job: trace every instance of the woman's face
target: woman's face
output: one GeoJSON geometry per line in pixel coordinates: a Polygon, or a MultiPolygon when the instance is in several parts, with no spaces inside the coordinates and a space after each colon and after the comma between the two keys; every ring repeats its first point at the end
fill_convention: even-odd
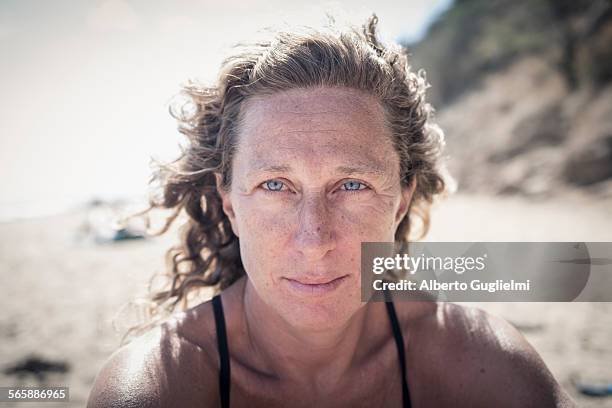
{"type": "Polygon", "coordinates": [[[375,99],[356,90],[341,88],[318,88],[294,90],[249,100],[243,108],[243,121],[238,137],[238,147],[233,160],[232,186],[230,191],[222,194],[225,211],[239,240],[242,260],[250,282],[261,299],[294,326],[321,329],[342,325],[360,308],[360,250],[362,242],[375,241],[392,242],[397,227],[407,210],[413,190],[401,186],[399,174],[399,157],[392,144],[391,135],[385,124],[382,108],[375,99]]]}

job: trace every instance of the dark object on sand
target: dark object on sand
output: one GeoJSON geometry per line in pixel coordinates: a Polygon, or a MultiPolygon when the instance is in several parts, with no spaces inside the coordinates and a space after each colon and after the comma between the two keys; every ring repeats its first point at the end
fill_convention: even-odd
{"type": "Polygon", "coordinates": [[[143,239],[146,237],[139,231],[132,230],[128,228],[122,228],[120,229],[114,230],[109,233],[108,231],[98,231],[94,238],[95,242],[99,244],[104,244],[122,241],[143,239]]]}
{"type": "Polygon", "coordinates": [[[28,375],[33,375],[40,381],[45,380],[46,376],[51,373],[66,373],[71,369],[68,363],[61,361],[53,361],[37,356],[33,355],[27,357],[4,369],[4,374],[10,376],[24,377],[28,375]]]}
{"type": "Polygon", "coordinates": [[[135,239],[143,239],[146,237],[140,233],[135,231],[131,231],[131,230],[127,228],[117,229],[112,239],[112,241],[132,240],[135,239]]]}
{"type": "Polygon", "coordinates": [[[579,383],[575,385],[581,394],[589,396],[596,397],[612,396],[612,383],[606,384],[595,384],[579,383]]]}

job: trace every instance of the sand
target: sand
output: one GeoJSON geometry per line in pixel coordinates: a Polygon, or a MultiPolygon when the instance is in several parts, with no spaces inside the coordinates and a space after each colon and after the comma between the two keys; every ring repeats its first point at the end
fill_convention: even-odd
{"type": "MultiPolygon", "coordinates": [[[[163,267],[163,251],[176,240],[174,236],[101,245],[85,241],[76,233],[88,214],[83,210],[57,216],[0,224],[0,282],[4,291],[0,301],[0,367],[4,369],[34,353],[45,359],[69,364],[69,372],[49,375],[45,384],[70,386],[70,404],[45,404],[45,406],[84,406],[94,378],[104,362],[119,344],[119,336],[110,324],[121,306],[138,294],[144,292],[149,277],[163,267]]],[[[539,202],[529,202],[524,199],[457,195],[435,207],[429,240],[446,241],[494,240],[505,241],[612,241],[612,204],[577,196],[566,196],[539,202]]],[[[572,381],[612,381],[612,303],[551,303],[545,304],[482,303],[475,305],[506,318],[518,327],[541,355],[557,379],[582,407],[612,407],[612,398],[589,398],[578,394],[572,381]]],[[[19,378],[0,373],[0,386],[37,385],[37,380],[32,377],[19,378]]]]}

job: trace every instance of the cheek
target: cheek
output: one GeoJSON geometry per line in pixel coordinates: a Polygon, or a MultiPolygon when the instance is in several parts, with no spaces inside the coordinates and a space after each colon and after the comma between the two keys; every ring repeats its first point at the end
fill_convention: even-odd
{"type": "Polygon", "coordinates": [[[349,232],[348,238],[359,243],[362,242],[380,242],[393,241],[395,232],[394,229],[394,204],[392,199],[379,199],[347,206],[340,211],[337,220],[337,230],[349,232]]]}
{"type": "Polygon", "coordinates": [[[286,259],[288,251],[286,245],[289,240],[289,234],[292,229],[292,218],[285,216],[281,212],[268,210],[254,200],[252,203],[248,202],[241,203],[235,207],[238,226],[240,233],[240,247],[242,262],[251,279],[257,281],[266,281],[273,278],[275,269],[278,268],[280,262],[286,259]]]}
{"type": "Polygon", "coordinates": [[[278,243],[280,238],[286,236],[291,229],[292,223],[295,222],[295,218],[288,215],[288,211],[278,208],[269,208],[256,200],[253,201],[239,207],[237,214],[237,219],[241,235],[242,236],[260,247],[273,246],[274,243],[278,243]]]}

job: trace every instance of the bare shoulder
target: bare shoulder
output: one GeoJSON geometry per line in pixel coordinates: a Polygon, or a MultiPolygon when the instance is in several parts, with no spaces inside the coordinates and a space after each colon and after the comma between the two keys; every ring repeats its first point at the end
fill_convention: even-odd
{"type": "Polygon", "coordinates": [[[571,407],[576,406],[558,384],[540,356],[519,331],[502,318],[494,316],[480,309],[449,303],[430,303],[423,313],[414,318],[404,318],[403,324],[408,335],[408,351],[415,353],[413,358],[428,368],[421,379],[426,383],[436,381],[439,387],[441,379],[448,396],[452,395],[455,401],[464,401],[463,406],[538,407],[571,407]]]}
{"type": "Polygon", "coordinates": [[[163,335],[161,327],[157,327],[117,350],[109,357],[96,377],[93,387],[90,393],[87,406],[91,408],[104,407],[159,407],[160,396],[160,374],[158,369],[163,335]]]}
{"type": "Polygon", "coordinates": [[[217,405],[217,391],[213,355],[205,336],[194,337],[194,330],[196,326],[192,320],[196,309],[202,311],[200,306],[184,312],[156,327],[114,352],[105,363],[96,378],[88,399],[87,408],[108,407],[162,407],[179,405],[184,407],[195,406],[197,400],[200,406],[209,406],[204,401],[208,401],[212,407],[217,405]]]}

